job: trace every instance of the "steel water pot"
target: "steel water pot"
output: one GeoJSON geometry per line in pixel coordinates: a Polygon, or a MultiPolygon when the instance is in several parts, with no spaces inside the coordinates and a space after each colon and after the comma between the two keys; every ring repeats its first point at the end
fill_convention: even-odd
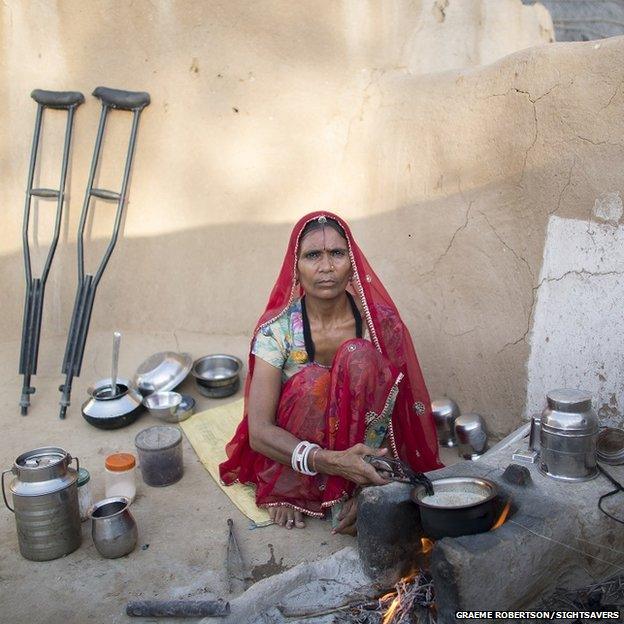
{"type": "Polygon", "coordinates": [[[57,447],[42,447],[22,454],[15,461],[12,468],[2,472],[2,494],[6,506],[15,516],[20,554],[27,559],[35,561],[47,561],[67,555],[77,549],[81,542],[81,525],[77,489],[78,459],[73,457],[66,451],[57,447]],[[13,508],[8,503],[4,477],[11,472],[15,477],[8,487],[12,496],[13,508]],[[74,458],[76,462],[76,470],[69,466],[74,458]]]}
{"type": "Polygon", "coordinates": [[[557,389],[549,392],[547,396],[548,405],[542,414],[540,428],[540,457],[538,467],[542,473],[556,479],[573,482],[593,479],[599,474],[596,461],[596,446],[599,429],[599,421],[592,407],[592,397],[587,391],[573,389],[557,389]]]}
{"type": "Polygon", "coordinates": [[[111,497],[98,502],[91,508],[89,515],[92,520],[92,536],[95,547],[102,556],[108,558],[117,558],[133,552],[138,540],[138,532],[136,523],[128,508],[129,500],[124,497],[111,497]]]}

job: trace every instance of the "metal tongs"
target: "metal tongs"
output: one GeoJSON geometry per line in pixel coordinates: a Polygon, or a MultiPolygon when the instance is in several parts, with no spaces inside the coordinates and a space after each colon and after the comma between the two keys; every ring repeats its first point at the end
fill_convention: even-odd
{"type": "Polygon", "coordinates": [[[409,465],[402,461],[397,459],[367,455],[362,458],[373,467],[384,478],[388,480],[411,484],[412,485],[422,485],[425,489],[428,495],[433,495],[434,491],[432,482],[424,473],[414,471],[409,465]]]}

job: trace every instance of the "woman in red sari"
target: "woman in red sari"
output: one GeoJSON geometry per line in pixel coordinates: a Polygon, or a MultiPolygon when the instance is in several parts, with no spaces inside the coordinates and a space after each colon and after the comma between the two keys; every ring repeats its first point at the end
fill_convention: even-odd
{"type": "Polygon", "coordinates": [[[332,508],[335,532],[355,533],[356,487],[387,483],[363,457],[388,453],[422,472],[441,467],[430,402],[410,336],[391,299],[354,240],[345,221],[330,213],[317,211],[302,218],[294,227],[280,274],[254,332],[245,387],[244,417],[226,448],[228,459],[220,465],[221,480],[226,484],[237,482],[255,484],[257,506],[268,508],[273,521],[288,528],[304,526],[303,515],[322,517],[332,508]]]}

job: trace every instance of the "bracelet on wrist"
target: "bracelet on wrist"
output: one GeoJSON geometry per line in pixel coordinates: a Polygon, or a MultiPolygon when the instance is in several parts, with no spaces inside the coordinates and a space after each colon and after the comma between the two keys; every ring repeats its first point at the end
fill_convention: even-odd
{"type": "Polygon", "coordinates": [[[291,458],[291,466],[293,470],[309,476],[313,476],[319,473],[313,470],[312,470],[308,463],[310,452],[316,449],[320,449],[319,445],[309,442],[304,440],[298,443],[292,453],[291,458]]]}

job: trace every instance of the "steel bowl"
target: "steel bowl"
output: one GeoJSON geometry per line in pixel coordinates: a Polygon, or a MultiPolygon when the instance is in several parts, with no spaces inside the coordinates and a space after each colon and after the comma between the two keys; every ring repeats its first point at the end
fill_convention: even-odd
{"type": "Polygon", "coordinates": [[[173,390],[185,380],[193,365],[192,358],[188,353],[178,353],[170,351],[156,353],[149,357],[140,365],[135,374],[133,381],[143,396],[147,396],[155,392],[163,392],[173,390]]]}
{"type": "Polygon", "coordinates": [[[169,392],[156,392],[149,395],[143,399],[143,403],[150,413],[158,418],[165,420],[175,416],[178,407],[182,401],[182,395],[176,392],[167,391],[169,392]]]}
{"type": "Polygon", "coordinates": [[[453,447],[457,445],[454,433],[454,421],[460,416],[460,411],[456,402],[448,398],[443,398],[432,401],[431,406],[432,412],[438,436],[440,446],[447,447],[453,447]]]}
{"type": "Polygon", "coordinates": [[[598,433],[597,441],[596,458],[600,461],[612,465],[619,465],[624,464],[624,430],[618,428],[606,427],[598,433]]]}
{"type": "Polygon", "coordinates": [[[180,394],[175,392],[162,392],[150,395],[143,400],[143,403],[154,416],[163,421],[169,423],[179,423],[189,418],[195,411],[195,399],[189,395],[180,394]]]}
{"type": "Polygon", "coordinates": [[[203,395],[212,398],[221,398],[229,396],[233,394],[238,390],[240,383],[240,372],[242,369],[242,361],[238,358],[234,356],[223,354],[215,354],[202,357],[195,361],[191,373],[195,379],[198,391],[203,395]]]}

